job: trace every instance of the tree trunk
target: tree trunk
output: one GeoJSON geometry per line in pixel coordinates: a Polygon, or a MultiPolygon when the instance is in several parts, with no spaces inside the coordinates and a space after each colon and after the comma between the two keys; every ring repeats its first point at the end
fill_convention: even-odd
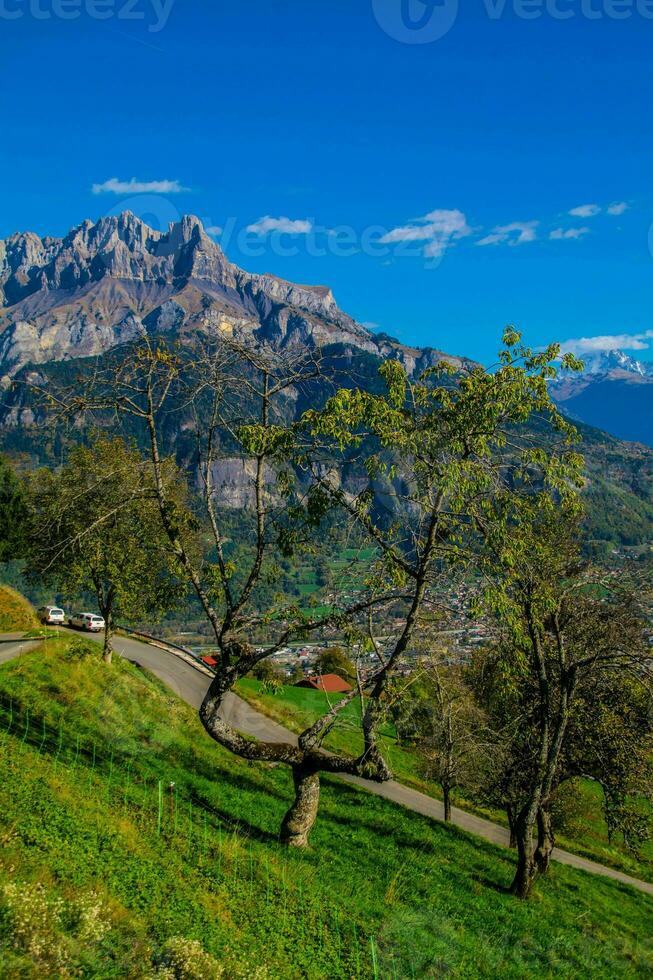
{"type": "Polygon", "coordinates": [[[301,848],[306,846],[318,812],[320,785],[319,773],[299,766],[293,766],[293,775],[295,790],[295,798],[283,821],[280,833],[281,841],[291,847],[301,848]]]}
{"type": "Polygon", "coordinates": [[[112,655],[113,651],[112,647],[113,625],[112,613],[110,611],[103,614],[103,618],[105,619],[105,633],[103,651],[103,663],[110,665],[112,662],[112,655]]]}
{"type": "Polygon", "coordinates": [[[534,819],[530,807],[517,818],[515,829],[518,857],[517,869],[510,890],[513,895],[523,899],[528,898],[533,884],[537,876],[538,870],[534,854],[533,829],[534,819]]]}
{"type": "Polygon", "coordinates": [[[545,874],[548,870],[555,841],[551,823],[551,816],[545,809],[539,808],[537,818],[537,826],[538,838],[537,847],[535,853],[535,860],[539,874],[545,874]]]}
{"type": "Polygon", "coordinates": [[[443,794],[444,814],[444,822],[450,822],[452,814],[451,811],[451,793],[450,789],[448,785],[442,785],[443,794]]]}
{"type": "Polygon", "coordinates": [[[509,828],[510,839],[509,840],[509,847],[513,849],[517,849],[516,820],[512,806],[508,805],[506,811],[509,828]]]}

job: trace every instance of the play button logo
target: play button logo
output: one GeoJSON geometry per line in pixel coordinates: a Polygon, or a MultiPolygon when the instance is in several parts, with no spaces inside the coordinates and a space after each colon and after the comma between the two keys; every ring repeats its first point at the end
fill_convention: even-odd
{"type": "Polygon", "coordinates": [[[435,42],[445,36],[454,25],[458,14],[459,0],[372,0],[373,11],[377,21],[386,34],[396,40],[406,44],[427,44],[435,42]]]}

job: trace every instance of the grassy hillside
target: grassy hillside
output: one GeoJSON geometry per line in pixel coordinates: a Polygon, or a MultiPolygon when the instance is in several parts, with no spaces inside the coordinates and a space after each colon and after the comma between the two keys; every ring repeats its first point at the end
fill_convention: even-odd
{"type": "Polygon", "coordinates": [[[34,610],[30,603],[19,593],[7,585],[0,585],[0,633],[5,632],[9,633],[29,630],[39,624],[34,610]]]}
{"type": "MultiPolygon", "coordinates": [[[[611,840],[602,810],[600,788],[588,780],[579,780],[576,785],[577,799],[573,814],[564,832],[558,834],[559,846],[649,881],[653,881],[653,842],[646,842],[639,857],[634,855],[616,835],[611,840]]],[[[284,685],[276,694],[268,693],[260,682],[247,678],[237,685],[240,695],[259,710],[298,734],[318,719],[340,695],[327,695],[323,692],[284,685]]],[[[408,746],[398,744],[392,725],[387,725],[381,736],[383,751],[396,779],[433,796],[440,797],[440,790],[424,778],[417,753],[408,746]]],[[[355,756],[364,749],[360,725],[360,705],[355,701],[345,709],[325,742],[325,748],[355,756]]],[[[461,793],[454,793],[454,802],[458,805],[506,825],[505,814],[476,805],[461,793]]]]}
{"type": "Polygon", "coordinates": [[[108,670],[85,640],[61,639],[0,669],[0,958],[3,977],[281,977],[426,977],[637,976],[653,971],[650,929],[653,901],[622,886],[556,866],[531,903],[519,903],[505,893],[513,864],[509,854],[330,779],[324,781],[322,808],[310,851],[290,854],[277,844],[276,833],[291,791],[287,770],[237,761],[206,738],[193,712],[150,676],[121,660],[108,670]]]}

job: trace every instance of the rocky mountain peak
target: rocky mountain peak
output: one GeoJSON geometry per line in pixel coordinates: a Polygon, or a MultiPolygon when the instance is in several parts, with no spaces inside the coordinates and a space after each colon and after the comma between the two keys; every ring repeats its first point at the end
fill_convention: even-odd
{"type": "Polygon", "coordinates": [[[220,331],[252,343],[265,343],[277,348],[343,345],[378,356],[397,356],[413,372],[440,358],[438,351],[420,351],[375,336],[339,309],[329,286],[295,284],[270,273],[253,275],[232,264],[195,215],[186,215],[163,231],[154,230],[129,210],[92,221],[84,220],[61,238],[39,236],[30,232],[15,234],[0,243],[0,377],[5,385],[25,365],[97,355],[147,333],[174,333],[181,339],[190,333],[220,331]]]}

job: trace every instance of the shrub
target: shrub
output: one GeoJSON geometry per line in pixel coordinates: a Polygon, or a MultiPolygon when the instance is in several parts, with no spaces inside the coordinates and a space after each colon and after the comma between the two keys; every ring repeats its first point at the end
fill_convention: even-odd
{"type": "Polygon", "coordinates": [[[47,896],[43,885],[39,883],[22,883],[12,882],[4,886],[1,893],[2,925],[11,945],[17,952],[26,954],[33,960],[46,967],[60,970],[68,965],[70,957],[65,938],[61,933],[61,920],[63,909],[63,901],[47,896]]]}
{"type": "Polygon", "coordinates": [[[88,639],[77,637],[70,642],[65,649],[64,656],[66,660],[71,662],[84,660],[88,657],[98,656],[98,646],[88,639]]]}
{"type": "Polygon", "coordinates": [[[197,940],[178,938],[171,939],[167,942],[156,965],[154,976],[159,980],[221,980],[225,973],[220,965],[210,954],[206,952],[197,940]]]}

